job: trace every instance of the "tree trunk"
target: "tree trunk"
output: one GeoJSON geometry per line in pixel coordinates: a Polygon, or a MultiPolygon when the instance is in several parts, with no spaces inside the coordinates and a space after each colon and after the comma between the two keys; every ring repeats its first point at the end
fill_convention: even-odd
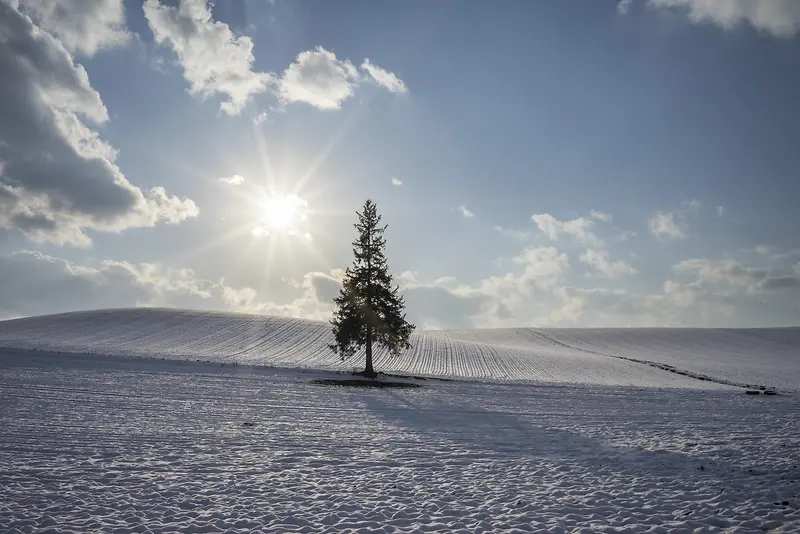
{"type": "Polygon", "coordinates": [[[366,364],[364,373],[365,377],[374,378],[376,375],[373,368],[372,355],[372,313],[373,309],[372,304],[372,269],[371,265],[372,253],[372,235],[370,231],[368,237],[369,251],[367,257],[367,266],[366,311],[367,328],[366,345],[366,364]]]}
{"type": "Polygon", "coordinates": [[[367,326],[366,353],[366,364],[364,372],[365,377],[374,378],[376,375],[373,368],[372,355],[372,327],[369,323],[367,326]]]}

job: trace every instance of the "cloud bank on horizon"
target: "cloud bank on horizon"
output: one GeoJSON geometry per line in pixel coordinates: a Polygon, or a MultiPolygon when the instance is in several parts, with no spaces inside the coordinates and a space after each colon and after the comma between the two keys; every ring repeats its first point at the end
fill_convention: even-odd
{"type": "Polygon", "coordinates": [[[434,9],[421,0],[394,7],[390,18],[373,8],[349,2],[309,11],[299,2],[147,0],[139,6],[118,1],[0,0],[0,193],[0,319],[80,309],[135,306],[168,306],[230,310],[327,320],[349,259],[354,212],[368,196],[376,200],[388,224],[389,257],[413,322],[424,328],[531,326],[762,326],[800,324],[800,218],[797,214],[799,156],[789,140],[800,135],[799,77],[792,59],[800,52],[800,3],[790,0],[611,0],[580,8],[519,2],[488,13],[476,6],[461,10],[449,0],[434,9]],[[528,21],[556,19],[577,24],[575,31],[530,30],[528,21]],[[475,44],[472,30],[485,24],[489,39],[475,44]],[[513,41],[536,54],[508,52],[513,41]]]}

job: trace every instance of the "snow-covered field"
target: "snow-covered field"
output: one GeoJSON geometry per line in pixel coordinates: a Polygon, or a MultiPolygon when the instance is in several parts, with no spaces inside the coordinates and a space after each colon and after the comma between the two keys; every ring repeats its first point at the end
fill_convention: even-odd
{"type": "MultiPolygon", "coordinates": [[[[736,330],[728,329],[515,329],[417,332],[412,339],[413,348],[395,359],[378,352],[376,366],[388,372],[478,380],[617,385],[649,387],[711,388],[712,383],[645,364],[665,364],[693,375],[703,375],[723,383],[764,385],[781,389],[800,390],[800,328],[736,330]]],[[[48,351],[244,363],[289,368],[352,369],[356,362],[342,362],[326,347],[331,340],[327,323],[284,318],[213,312],[181,311],[143,308],[72,313],[0,322],[0,347],[36,349],[48,351]]]]}
{"type": "Polygon", "coordinates": [[[771,397],[744,395],[741,389],[651,388],[569,384],[533,385],[426,380],[421,389],[359,389],[314,385],[310,379],[322,373],[202,363],[1,350],[0,367],[0,532],[242,532],[715,532],[800,532],[800,399],[795,391],[771,397]]]}
{"type": "Polygon", "coordinates": [[[83,312],[0,322],[0,532],[138,532],[715,532],[800,532],[800,329],[710,330],[649,329],[569,330],[516,329],[418,332],[413,349],[397,358],[378,357],[379,369],[460,380],[416,379],[419,389],[371,389],[318,385],[312,379],[337,377],[332,371],[352,368],[357,362],[342,363],[329,352],[327,324],[292,319],[170,310],[140,309],[83,312]],[[740,383],[777,386],[778,396],[745,395],[740,383]]]}

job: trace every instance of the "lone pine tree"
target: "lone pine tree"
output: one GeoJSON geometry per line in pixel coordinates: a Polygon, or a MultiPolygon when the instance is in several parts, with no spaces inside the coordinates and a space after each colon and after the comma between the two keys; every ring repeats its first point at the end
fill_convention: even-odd
{"type": "Polygon", "coordinates": [[[354,263],[346,271],[339,296],[334,299],[336,307],[331,324],[335,342],[329,347],[344,360],[354,355],[360,347],[365,346],[366,352],[365,376],[372,377],[376,376],[373,366],[373,342],[382,345],[394,355],[410,347],[409,338],[415,326],[406,321],[404,301],[398,286],[392,287],[392,278],[384,251],[386,243],[384,236],[386,225],[381,226],[381,217],[374,202],[368,199],[358,214],[358,222],[354,225],[359,235],[353,243],[354,263]]]}

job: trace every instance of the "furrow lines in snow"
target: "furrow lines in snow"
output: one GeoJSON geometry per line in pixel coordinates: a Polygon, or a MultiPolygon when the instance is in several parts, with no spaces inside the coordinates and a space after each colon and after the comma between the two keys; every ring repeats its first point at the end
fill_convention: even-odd
{"type": "MultiPolygon", "coordinates": [[[[552,329],[515,328],[417,332],[411,337],[412,347],[395,358],[376,346],[376,367],[387,372],[475,380],[623,385],[647,387],[676,387],[709,388],[731,385],[762,384],[783,389],[800,389],[800,328],[768,329],[552,329]]],[[[297,319],[228,313],[144,308],[69,313],[0,322],[0,347],[53,352],[203,361],[312,369],[347,370],[363,365],[363,348],[352,360],[341,362],[326,345],[332,340],[328,323],[297,319]]]]}

